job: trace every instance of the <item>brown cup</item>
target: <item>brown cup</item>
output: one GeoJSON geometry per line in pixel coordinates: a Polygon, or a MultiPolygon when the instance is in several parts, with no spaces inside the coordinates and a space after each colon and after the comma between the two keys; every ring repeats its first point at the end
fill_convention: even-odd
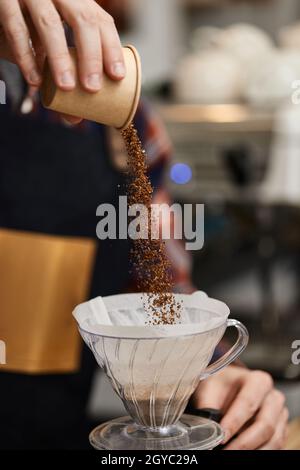
{"type": "MultiPolygon", "coordinates": [[[[126,77],[120,81],[114,81],[104,74],[101,90],[95,93],[91,93],[84,90],[77,79],[75,88],[71,91],[64,91],[58,88],[54,82],[52,76],[48,62],[45,65],[41,90],[41,94],[42,102],[45,107],[58,112],[78,117],[114,127],[121,130],[127,128],[135,115],[140,97],[141,89],[141,65],[139,55],[134,46],[125,46],[123,50],[126,69],[126,77]]],[[[76,71],[76,48],[70,48],[71,57],[73,61],[74,68],[76,71]]]]}

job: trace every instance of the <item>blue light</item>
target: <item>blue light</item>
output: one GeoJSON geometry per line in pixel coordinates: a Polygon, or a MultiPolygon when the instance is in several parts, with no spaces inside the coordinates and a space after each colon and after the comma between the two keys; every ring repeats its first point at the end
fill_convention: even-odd
{"type": "Polygon", "coordinates": [[[171,167],[170,172],[170,176],[173,182],[177,184],[185,184],[189,182],[191,180],[192,176],[192,171],[190,166],[186,164],[182,163],[176,163],[171,167]]]}

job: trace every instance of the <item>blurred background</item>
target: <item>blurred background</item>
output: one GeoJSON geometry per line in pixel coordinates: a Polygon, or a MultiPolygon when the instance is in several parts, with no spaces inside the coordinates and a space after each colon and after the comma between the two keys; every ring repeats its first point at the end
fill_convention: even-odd
{"type": "MultiPolygon", "coordinates": [[[[272,374],[278,386],[285,392],[291,417],[300,416],[300,367],[291,363],[292,342],[300,337],[300,301],[299,288],[300,266],[300,90],[300,5],[298,0],[163,0],[130,1],[127,6],[127,31],[122,41],[132,43],[139,49],[143,62],[144,92],[155,105],[166,125],[174,147],[174,158],[169,169],[167,183],[176,202],[205,203],[205,246],[200,252],[193,252],[193,283],[200,289],[228,303],[232,316],[244,322],[250,330],[250,343],[242,359],[249,367],[267,370],[272,374]]],[[[89,412],[97,419],[120,415],[122,405],[111,391],[103,374],[96,376],[89,412]]]]}

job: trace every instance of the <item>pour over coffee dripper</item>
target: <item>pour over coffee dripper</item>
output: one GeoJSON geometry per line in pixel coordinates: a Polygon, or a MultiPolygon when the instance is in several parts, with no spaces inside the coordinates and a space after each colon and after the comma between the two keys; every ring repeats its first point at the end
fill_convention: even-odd
{"type": "Polygon", "coordinates": [[[141,294],[129,294],[106,297],[102,299],[107,310],[102,321],[95,323],[95,300],[79,305],[73,313],[78,323],[81,336],[93,352],[98,363],[105,371],[115,391],[121,399],[130,416],[114,419],[97,427],[90,435],[90,442],[95,449],[126,450],[207,449],[211,449],[219,444],[223,439],[223,431],[216,422],[196,416],[183,414],[189,400],[199,382],[222,369],[236,359],[246,346],[248,341],[248,331],[238,320],[227,319],[230,310],[224,303],[208,298],[206,294],[198,292],[191,295],[176,295],[176,300],[183,302],[184,307],[181,323],[176,325],[153,326],[145,325],[146,314],[141,294]],[[208,366],[216,347],[228,326],[234,326],[238,331],[238,339],[232,348],[214,363],[208,366]]]}

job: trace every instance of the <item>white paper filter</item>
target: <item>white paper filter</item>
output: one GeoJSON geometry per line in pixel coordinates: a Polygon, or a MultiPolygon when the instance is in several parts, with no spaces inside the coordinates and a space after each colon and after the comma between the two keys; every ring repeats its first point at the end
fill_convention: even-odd
{"type": "Polygon", "coordinates": [[[184,294],[175,294],[176,301],[183,302],[182,313],[180,323],[173,325],[147,325],[146,322],[149,321],[149,316],[144,307],[144,300],[143,294],[123,294],[105,297],[98,297],[77,306],[73,312],[75,318],[81,329],[93,334],[112,337],[123,338],[147,338],[179,336],[205,332],[213,329],[225,323],[230,312],[228,306],[224,303],[215,299],[210,298],[203,292],[198,291],[190,295],[184,294]]]}

